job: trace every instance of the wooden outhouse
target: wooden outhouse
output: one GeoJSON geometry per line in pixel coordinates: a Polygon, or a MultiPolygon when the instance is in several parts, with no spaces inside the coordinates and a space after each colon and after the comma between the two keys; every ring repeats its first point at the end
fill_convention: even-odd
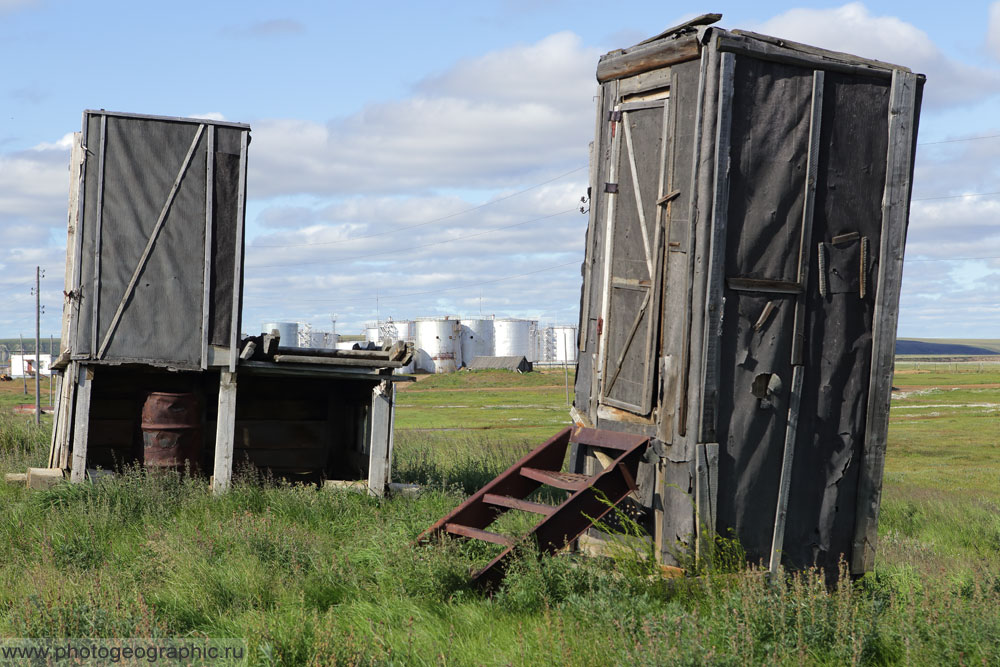
{"type": "Polygon", "coordinates": [[[244,223],[249,125],[215,120],[139,115],[98,110],[84,112],[82,131],[75,136],[71,167],[66,276],[59,389],[49,466],[69,470],[72,482],[84,481],[90,471],[144,462],[150,464],[148,431],[163,426],[143,423],[144,403],[151,393],[182,397],[187,440],[193,440],[189,464],[213,477],[216,491],[228,487],[234,467],[245,465],[293,480],[366,480],[372,492],[380,495],[388,482],[391,456],[394,378],[388,354],[371,353],[360,359],[300,355],[298,349],[261,356],[241,335],[244,271],[244,223]]]}
{"type": "MultiPolygon", "coordinates": [[[[856,574],[871,569],[875,553],[901,278],[923,76],[902,67],[748,32],[713,27],[718,15],[707,15],[629,48],[604,54],[598,65],[597,114],[590,175],[591,204],[583,277],[574,414],[577,424],[653,436],[654,440],[639,475],[639,494],[663,563],[675,562],[680,551],[704,549],[712,535],[738,538],[750,561],[792,567],[836,567],[842,557],[856,574]]],[[[578,473],[597,464],[580,450],[570,463],[578,473]]]]}

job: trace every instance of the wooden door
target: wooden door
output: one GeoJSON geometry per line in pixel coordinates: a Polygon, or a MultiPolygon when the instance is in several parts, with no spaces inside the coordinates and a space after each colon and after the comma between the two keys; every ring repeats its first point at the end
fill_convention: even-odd
{"type": "Polygon", "coordinates": [[[642,415],[648,414],[651,410],[655,371],[655,352],[663,258],[664,167],[667,143],[667,113],[668,99],[620,103],[612,113],[614,137],[609,175],[614,182],[604,185],[612,200],[608,207],[606,249],[607,264],[602,334],[602,378],[601,403],[642,415]]]}

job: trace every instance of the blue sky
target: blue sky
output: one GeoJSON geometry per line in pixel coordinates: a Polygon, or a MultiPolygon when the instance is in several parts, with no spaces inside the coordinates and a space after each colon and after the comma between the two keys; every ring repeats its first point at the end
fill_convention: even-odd
{"type": "Polygon", "coordinates": [[[586,218],[574,212],[586,187],[587,146],[593,131],[594,70],[600,54],[638,41],[705,10],[723,13],[722,27],[754,30],[903,64],[928,75],[908,247],[899,333],[915,337],[1000,337],[1000,196],[959,197],[954,195],[1000,191],[1000,138],[952,141],[1000,134],[1000,3],[684,3],[634,2],[623,8],[605,3],[513,0],[472,3],[149,3],[0,0],[0,56],[5,64],[0,93],[0,337],[30,333],[33,322],[31,283],[35,264],[45,267],[43,335],[58,332],[64,252],[68,134],[79,129],[82,109],[97,108],[181,116],[211,114],[251,124],[245,331],[268,319],[301,320],[325,330],[336,313],[340,332],[352,333],[377,314],[403,319],[427,315],[480,313],[575,323],[586,218]]]}

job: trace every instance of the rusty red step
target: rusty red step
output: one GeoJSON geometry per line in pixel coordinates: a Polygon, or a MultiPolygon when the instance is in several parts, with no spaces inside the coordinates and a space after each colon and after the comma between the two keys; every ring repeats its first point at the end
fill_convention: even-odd
{"type": "Polygon", "coordinates": [[[521,459],[420,535],[416,542],[423,543],[442,533],[500,544],[506,548],[483,568],[473,574],[475,581],[493,590],[504,577],[509,559],[518,540],[485,530],[495,519],[511,509],[533,512],[543,516],[525,537],[534,538],[541,553],[553,553],[575,539],[634,490],[638,466],[649,443],[648,437],[606,431],[597,429],[566,428],[521,459]],[[617,455],[605,469],[592,476],[562,472],[561,467],[570,442],[585,446],[615,451],[617,455]],[[566,500],[555,507],[525,499],[542,484],[571,491],[566,500]]]}

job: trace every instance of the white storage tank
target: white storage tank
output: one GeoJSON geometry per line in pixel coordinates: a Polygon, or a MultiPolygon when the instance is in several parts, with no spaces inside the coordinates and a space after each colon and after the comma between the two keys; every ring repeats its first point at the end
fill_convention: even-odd
{"type": "Polygon", "coordinates": [[[374,342],[381,345],[381,335],[379,322],[367,322],[364,326],[364,331],[365,341],[374,342]]]}
{"type": "Polygon", "coordinates": [[[322,349],[335,349],[338,339],[338,335],[329,332],[315,331],[310,331],[308,334],[308,339],[302,347],[322,349]]]}
{"type": "Polygon", "coordinates": [[[279,345],[286,347],[299,347],[298,322],[264,322],[261,329],[263,333],[270,334],[272,330],[277,329],[280,337],[279,341],[279,345]]]}
{"type": "Polygon", "coordinates": [[[546,330],[546,338],[547,342],[546,349],[548,353],[546,360],[561,363],[575,363],[577,358],[577,327],[573,325],[553,325],[546,330]]]}
{"type": "Polygon", "coordinates": [[[506,318],[494,320],[494,338],[495,356],[523,356],[533,362],[538,360],[537,347],[537,322],[533,320],[506,318]]]}
{"type": "Polygon", "coordinates": [[[467,365],[475,358],[481,356],[494,356],[494,321],[490,319],[461,319],[461,354],[463,365],[467,365]]]}
{"type": "Polygon", "coordinates": [[[436,373],[454,372],[461,367],[461,333],[459,320],[447,318],[421,318],[416,321],[416,365],[419,370],[436,373]]]}

